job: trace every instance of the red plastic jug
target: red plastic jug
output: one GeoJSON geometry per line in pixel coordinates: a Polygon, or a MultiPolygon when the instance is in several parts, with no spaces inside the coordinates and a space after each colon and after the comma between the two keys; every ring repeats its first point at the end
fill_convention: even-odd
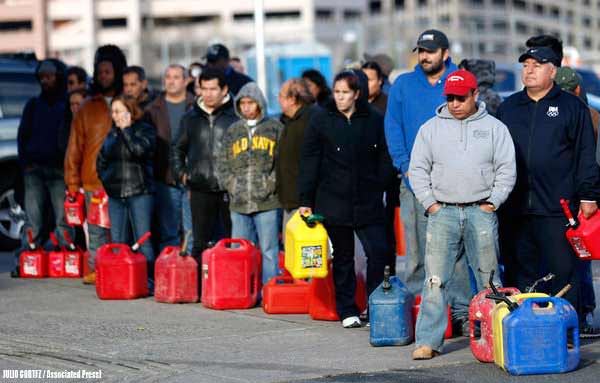
{"type": "Polygon", "coordinates": [[[291,274],[289,273],[285,267],[285,255],[284,251],[280,251],[278,254],[278,266],[280,274],[280,275],[285,276],[290,276],[291,278],[291,274]]]}
{"type": "Polygon", "coordinates": [[[88,214],[88,223],[96,225],[105,228],[110,228],[110,220],[108,208],[108,196],[104,190],[105,189],[99,189],[94,192],[90,200],[90,204],[88,214]]]}
{"type": "Polygon", "coordinates": [[[62,248],[59,245],[59,243],[53,231],[50,234],[50,238],[54,246],[54,250],[48,252],[48,276],[54,278],[60,278],[64,276],[65,262],[65,255],[62,248]]]}
{"type": "MultiPolygon", "coordinates": [[[[310,317],[314,320],[336,321],[340,320],[336,310],[335,293],[335,288],[333,278],[332,264],[329,261],[329,270],[326,278],[313,278],[310,283],[308,305],[310,317]]],[[[355,302],[361,312],[365,310],[367,306],[365,281],[357,275],[356,282],[355,302]]]]}
{"type": "Polygon", "coordinates": [[[296,280],[289,276],[278,276],[271,279],[263,288],[263,308],[266,313],[271,314],[303,314],[308,313],[308,296],[310,284],[303,280],[296,280]]]}
{"type": "Polygon", "coordinates": [[[206,249],[202,254],[202,277],[201,300],[203,305],[208,308],[221,310],[226,309],[241,309],[250,308],[256,305],[259,290],[261,286],[261,253],[250,241],[243,239],[221,239],[214,247],[206,249]],[[238,247],[231,247],[232,243],[238,247]]]}
{"type": "Polygon", "coordinates": [[[47,257],[47,253],[40,247],[39,247],[34,243],[32,230],[28,229],[27,233],[29,248],[29,250],[22,252],[20,256],[20,276],[23,278],[42,278],[46,277],[48,272],[47,257]]]}
{"type": "Polygon", "coordinates": [[[96,259],[96,288],[97,296],[101,299],[133,299],[149,295],[147,276],[147,261],[145,256],[137,251],[142,243],[150,237],[150,232],[146,232],[131,248],[125,244],[106,244],[102,246],[97,250],[96,259]]]}
{"type": "Polygon", "coordinates": [[[575,221],[570,209],[568,200],[562,199],[560,200],[563,210],[569,221],[569,228],[566,232],[566,236],[578,257],[583,260],[600,260],[600,215],[598,212],[588,219],[581,213],[575,221]]]}
{"type": "Polygon", "coordinates": [[[64,201],[65,219],[67,224],[72,226],[76,226],[83,225],[85,218],[85,197],[83,193],[77,192],[67,192],[65,202],[64,201]]]}
{"type": "MultiPolygon", "coordinates": [[[[420,307],[421,299],[421,295],[416,295],[415,300],[413,308],[413,322],[416,329],[416,325],[420,307]]],[[[452,329],[452,324],[451,309],[449,304],[448,306],[447,312],[448,318],[448,323],[445,334],[444,335],[446,339],[447,339],[451,338],[453,334],[452,329]]]]}
{"type": "MultiPolygon", "coordinates": [[[[473,354],[476,359],[482,362],[494,362],[494,355],[492,325],[492,318],[491,311],[496,306],[496,302],[490,299],[485,296],[494,292],[490,289],[486,289],[479,292],[472,300],[469,307],[470,337],[470,347],[473,354]],[[480,338],[475,337],[475,325],[479,323],[480,333],[480,338]]],[[[501,293],[507,296],[521,294],[517,288],[509,287],[496,289],[501,293]]]]}
{"type": "Polygon", "coordinates": [[[67,242],[67,248],[63,249],[64,259],[64,277],[71,278],[78,278],[82,277],[83,269],[83,258],[82,251],[75,245],[67,231],[64,231],[64,237],[67,242]]]}
{"type": "Polygon", "coordinates": [[[169,246],[164,249],[156,260],[155,267],[155,301],[166,303],[194,303],[198,301],[198,265],[196,261],[186,253],[187,245],[189,238],[189,232],[180,247],[174,246],[169,246]]]}

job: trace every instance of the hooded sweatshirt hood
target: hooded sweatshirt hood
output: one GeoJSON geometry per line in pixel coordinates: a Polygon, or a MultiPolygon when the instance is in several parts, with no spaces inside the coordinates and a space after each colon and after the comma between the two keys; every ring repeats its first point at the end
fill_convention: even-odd
{"type": "Polygon", "coordinates": [[[241,99],[245,97],[253,99],[258,105],[260,109],[261,116],[259,121],[261,121],[267,117],[267,103],[265,98],[261,90],[255,82],[250,82],[243,86],[235,97],[234,103],[234,107],[236,115],[241,119],[248,122],[248,119],[244,117],[239,108],[239,103],[241,99]]]}
{"type": "Polygon", "coordinates": [[[43,99],[51,103],[55,102],[55,101],[64,99],[66,96],[66,78],[65,74],[66,70],[66,65],[62,61],[55,59],[47,59],[39,62],[35,72],[37,81],[41,86],[40,75],[41,71],[51,69],[55,69],[56,80],[54,88],[47,91],[42,90],[40,96],[43,99]]]}
{"type": "MultiPolygon", "coordinates": [[[[485,102],[479,101],[477,104],[477,110],[474,114],[461,121],[468,122],[473,121],[484,118],[488,114],[486,108],[485,102]]],[[[447,103],[445,103],[436,108],[436,115],[443,119],[455,119],[449,111],[447,103]]]]}

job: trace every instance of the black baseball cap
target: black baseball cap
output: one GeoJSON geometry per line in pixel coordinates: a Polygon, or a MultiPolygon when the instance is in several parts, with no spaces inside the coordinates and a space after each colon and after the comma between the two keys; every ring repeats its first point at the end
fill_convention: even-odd
{"type": "Polygon", "coordinates": [[[229,50],[224,45],[220,44],[214,44],[210,46],[209,46],[205,57],[206,57],[207,62],[215,62],[221,59],[229,60],[230,56],[229,54],[229,50]]]}
{"type": "Polygon", "coordinates": [[[531,47],[524,53],[520,56],[518,61],[521,63],[530,58],[536,60],[539,64],[551,63],[555,63],[558,59],[555,53],[551,48],[547,47],[531,47]]]}
{"type": "Polygon", "coordinates": [[[433,29],[422,32],[417,41],[416,46],[413,50],[413,52],[420,48],[424,49],[428,51],[436,51],[438,48],[447,49],[449,48],[449,42],[447,36],[443,32],[433,29]]]}

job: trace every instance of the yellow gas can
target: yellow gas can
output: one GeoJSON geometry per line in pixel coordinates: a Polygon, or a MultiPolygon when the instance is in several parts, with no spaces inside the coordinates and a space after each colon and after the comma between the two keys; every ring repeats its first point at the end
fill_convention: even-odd
{"type": "Polygon", "coordinates": [[[328,243],[328,236],[323,224],[318,221],[323,219],[316,216],[304,217],[297,211],[287,223],[285,233],[285,267],[295,279],[314,278],[326,278],[328,271],[327,265],[328,243]]]}
{"type": "MultiPolygon", "coordinates": [[[[502,320],[510,313],[506,303],[502,302],[499,303],[493,308],[491,313],[492,319],[493,347],[494,360],[495,364],[504,369],[504,356],[503,333],[502,320]]],[[[523,293],[510,296],[508,296],[509,299],[520,304],[524,300],[529,298],[548,297],[548,295],[543,293],[523,293]]]]}

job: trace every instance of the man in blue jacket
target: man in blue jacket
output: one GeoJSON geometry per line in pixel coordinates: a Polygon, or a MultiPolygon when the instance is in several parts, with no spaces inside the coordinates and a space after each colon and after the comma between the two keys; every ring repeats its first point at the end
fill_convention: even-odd
{"type": "MultiPolygon", "coordinates": [[[[449,56],[449,43],[445,34],[437,30],[427,30],[420,35],[413,51],[418,51],[418,62],[414,71],[398,76],[390,90],[385,118],[385,131],[388,148],[394,165],[403,176],[400,192],[401,218],[403,223],[407,246],[408,262],[404,280],[411,292],[416,295],[421,293],[425,277],[424,263],[425,241],[427,222],[425,210],[415,197],[409,183],[410,175],[408,171],[411,151],[420,126],[435,115],[436,108],[445,102],[443,88],[447,75],[458,69],[449,56]]],[[[453,323],[468,335],[468,307],[471,296],[468,273],[466,260],[463,255],[456,264],[455,277],[448,288],[449,298],[453,314],[453,323]]]]}
{"type": "MultiPolygon", "coordinates": [[[[502,210],[501,219],[501,250],[506,269],[506,279],[523,291],[547,271],[556,275],[544,288],[545,292],[554,295],[569,282],[573,286],[565,296],[581,315],[579,283],[576,268],[576,258],[565,236],[565,218],[560,203],[561,197],[570,200],[573,212],[581,211],[587,219],[597,213],[597,201],[600,195],[600,172],[595,160],[594,136],[590,114],[585,104],[576,96],[562,90],[554,81],[556,55],[549,47],[533,47],[519,57],[519,62],[523,63],[522,76],[525,89],[512,95],[501,104],[497,117],[507,125],[515,144],[517,167],[517,180],[514,189],[502,210]]],[[[598,331],[583,324],[584,317],[580,315],[583,336],[594,336],[598,331]]]]}

